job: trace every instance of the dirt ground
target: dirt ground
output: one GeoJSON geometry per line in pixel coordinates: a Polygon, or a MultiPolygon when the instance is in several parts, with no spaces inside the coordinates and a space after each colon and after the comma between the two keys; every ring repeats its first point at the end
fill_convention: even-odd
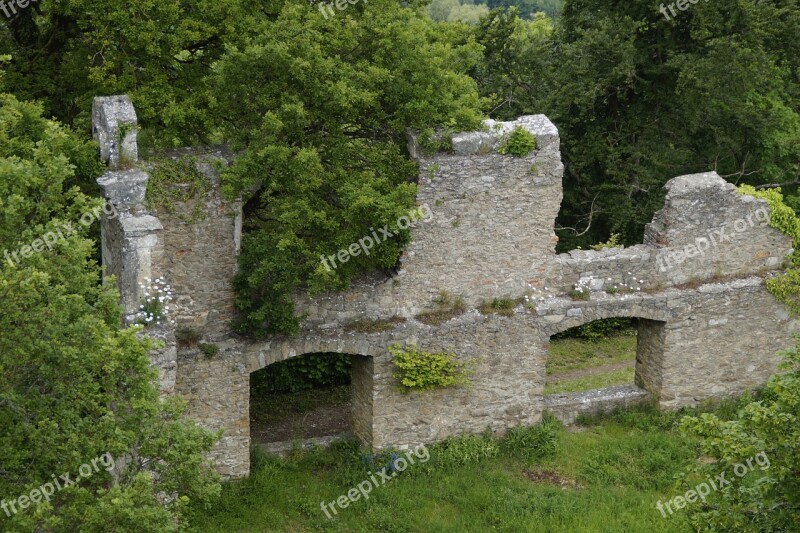
{"type": "Polygon", "coordinates": [[[343,399],[341,392],[333,395],[323,391],[304,391],[299,393],[277,395],[252,401],[250,415],[251,437],[255,443],[268,443],[335,435],[350,432],[352,427],[351,404],[348,396],[343,399]]]}

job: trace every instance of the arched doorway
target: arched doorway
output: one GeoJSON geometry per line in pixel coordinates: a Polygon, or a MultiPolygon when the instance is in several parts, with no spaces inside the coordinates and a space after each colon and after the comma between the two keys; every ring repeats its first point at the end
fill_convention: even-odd
{"type": "Polygon", "coordinates": [[[250,373],[249,417],[251,445],[256,445],[269,452],[281,453],[298,445],[324,444],[336,439],[356,438],[366,443],[370,443],[372,422],[371,357],[335,352],[317,352],[298,355],[269,365],[250,373]]]}

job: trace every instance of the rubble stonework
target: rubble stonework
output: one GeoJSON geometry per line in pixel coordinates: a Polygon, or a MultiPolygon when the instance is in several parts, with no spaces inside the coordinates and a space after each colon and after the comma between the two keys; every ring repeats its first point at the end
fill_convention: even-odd
{"type": "MultiPolygon", "coordinates": [[[[631,247],[555,254],[554,224],[562,198],[559,132],[545,116],[537,115],[499,124],[489,120],[484,131],[453,135],[451,153],[426,154],[411,134],[408,151],[419,161],[418,205],[428,205],[433,218],[412,224],[412,239],[393,274],[363,276],[346,292],[296,296],[297,312],[308,314],[297,336],[255,341],[236,336],[230,329],[234,300],[232,284],[241,235],[241,203],[223,200],[213,159],[228,162],[231,154],[215,147],[174,153],[196,157],[198,170],[211,181],[208,193],[169,212],[143,210],[140,199],[146,186],[146,170],[111,171],[98,181],[121,213],[119,224],[104,223],[103,254],[107,272],[116,274],[126,312],[141,298],[137,283],[145,277],[165,276],[177,295],[177,330],[191,328],[202,342],[215,344],[219,352],[209,357],[194,342],[175,341],[176,350],[156,353],[153,361],[162,368],[162,389],[188,399],[188,415],[209,428],[225,430],[212,454],[221,473],[232,478],[249,473],[249,374],[273,363],[307,353],[334,352],[353,354],[353,414],[355,435],[372,448],[407,447],[466,432],[505,431],[517,425],[537,423],[547,408],[568,422],[580,413],[629,403],[651,394],[663,409],[694,405],[706,398],[736,394],[765,383],[800,325],[765,289],[763,278],[778,272],[791,249],[791,239],[767,225],[765,201],[741,195],[714,172],[680,177],[667,182],[665,206],[646,228],[644,244],[631,247]],[[550,336],[572,327],[609,317],[639,317],[636,386],[577,395],[544,396],[545,370],[550,336]],[[427,350],[450,350],[475,367],[469,387],[402,393],[397,388],[388,344],[412,342],[427,350]],[[468,311],[437,326],[426,325],[415,318],[442,290],[464,297],[468,311]],[[505,135],[519,126],[536,136],[537,148],[521,159],[497,153],[505,135]],[[389,331],[359,334],[345,327],[354,320],[404,317],[389,331]],[[479,313],[482,301],[494,298],[520,299],[511,317],[479,313]],[[573,300],[569,295],[577,284],[592,290],[589,301],[573,300]],[[192,224],[180,215],[196,210],[198,201],[206,217],[192,224]]],[[[124,97],[103,100],[104,116],[131,116],[107,107],[110,100],[128,109],[124,97]]],[[[94,124],[99,139],[114,139],[107,118],[94,124]]]]}

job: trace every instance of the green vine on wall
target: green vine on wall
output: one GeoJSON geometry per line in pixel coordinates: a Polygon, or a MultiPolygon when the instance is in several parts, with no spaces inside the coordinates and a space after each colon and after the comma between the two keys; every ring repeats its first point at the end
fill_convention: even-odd
{"type": "Polygon", "coordinates": [[[211,181],[197,169],[195,158],[185,157],[178,159],[162,159],[153,164],[147,186],[146,197],[148,205],[151,209],[163,209],[171,214],[175,214],[177,202],[184,203],[197,198],[195,208],[185,221],[189,223],[199,222],[205,218],[205,214],[203,198],[211,189],[211,181]]]}
{"type": "Polygon", "coordinates": [[[785,203],[780,188],[763,190],[756,190],[753,186],[743,185],[738,188],[738,192],[765,200],[770,210],[769,225],[792,237],[794,251],[791,257],[791,264],[786,272],[766,280],[766,285],[771,294],[784,304],[796,314],[800,315],[800,219],[792,208],[785,203]]]}
{"type": "Polygon", "coordinates": [[[413,390],[423,390],[468,384],[473,370],[466,363],[458,361],[455,354],[450,352],[428,352],[420,349],[414,345],[408,345],[404,347],[395,344],[389,346],[388,350],[392,355],[396,373],[401,389],[406,392],[413,390]]]}

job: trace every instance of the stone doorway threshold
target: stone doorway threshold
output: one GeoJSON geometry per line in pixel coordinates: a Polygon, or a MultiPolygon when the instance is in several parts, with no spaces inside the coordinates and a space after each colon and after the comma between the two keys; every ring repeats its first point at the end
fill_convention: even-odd
{"type": "Polygon", "coordinates": [[[298,449],[307,450],[316,447],[327,447],[333,442],[339,440],[346,440],[353,439],[354,435],[348,432],[335,435],[297,440],[276,442],[264,443],[260,442],[256,443],[265,453],[277,455],[284,457],[288,456],[293,449],[298,449]]]}

